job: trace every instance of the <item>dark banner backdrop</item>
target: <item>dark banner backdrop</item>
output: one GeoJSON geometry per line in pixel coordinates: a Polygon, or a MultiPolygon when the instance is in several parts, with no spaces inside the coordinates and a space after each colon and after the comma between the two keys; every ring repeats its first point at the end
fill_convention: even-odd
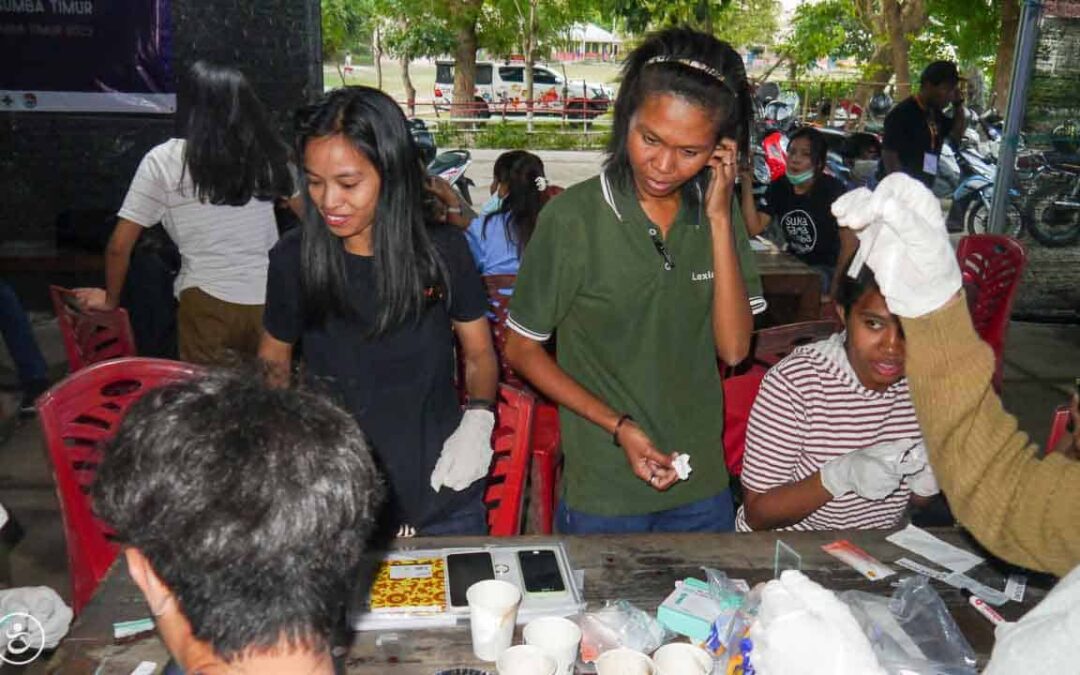
{"type": "Polygon", "coordinates": [[[170,0],[0,0],[0,60],[5,66],[0,72],[0,110],[54,112],[107,112],[166,114],[175,111],[175,81],[173,65],[170,0]]]}

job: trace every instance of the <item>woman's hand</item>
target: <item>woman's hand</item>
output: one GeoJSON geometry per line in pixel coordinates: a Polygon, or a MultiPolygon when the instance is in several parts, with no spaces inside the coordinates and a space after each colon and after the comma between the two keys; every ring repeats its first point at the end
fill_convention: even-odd
{"type": "Polygon", "coordinates": [[[657,449],[644,431],[629,419],[617,429],[616,436],[627,458],[628,463],[636,476],[658,491],[665,491],[678,480],[678,476],[672,465],[671,458],[657,449]]]}
{"type": "Polygon", "coordinates": [[[738,172],[737,163],[737,146],[735,141],[731,139],[722,139],[713,152],[708,162],[708,166],[712,168],[711,176],[706,195],[706,212],[710,222],[715,223],[724,221],[730,222],[731,199],[734,189],[735,176],[738,172]]]}
{"type": "Polygon", "coordinates": [[[116,308],[117,302],[110,300],[105,289],[99,288],[77,288],[72,290],[78,304],[83,311],[110,311],[116,308]]]}
{"type": "Polygon", "coordinates": [[[1071,433],[1067,433],[1062,436],[1057,445],[1052,451],[1074,459],[1080,460],[1080,395],[1074,394],[1069,409],[1071,420],[1071,433]]]}

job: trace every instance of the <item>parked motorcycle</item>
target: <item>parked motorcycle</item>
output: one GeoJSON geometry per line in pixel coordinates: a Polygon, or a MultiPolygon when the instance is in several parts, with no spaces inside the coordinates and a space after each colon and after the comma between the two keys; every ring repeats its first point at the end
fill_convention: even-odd
{"type": "Polygon", "coordinates": [[[476,184],[464,174],[472,163],[471,154],[468,150],[457,149],[440,153],[427,165],[427,172],[429,176],[435,176],[445,180],[460,193],[467,203],[471,203],[470,187],[476,184]]]}
{"type": "Polygon", "coordinates": [[[1032,236],[1043,245],[1049,247],[1059,247],[1073,244],[1080,240],[1080,160],[1076,157],[1073,162],[1063,162],[1048,166],[1036,176],[1033,189],[1026,203],[1027,220],[1032,236]]]}

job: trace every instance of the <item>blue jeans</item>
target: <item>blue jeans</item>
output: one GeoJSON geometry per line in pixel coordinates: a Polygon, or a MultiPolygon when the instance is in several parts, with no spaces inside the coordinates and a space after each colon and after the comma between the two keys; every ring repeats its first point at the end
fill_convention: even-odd
{"type": "Polygon", "coordinates": [[[29,384],[47,380],[47,368],[45,360],[37,344],[28,318],[14,290],[6,283],[0,280],[0,332],[16,367],[20,385],[24,387],[29,384]]]}
{"type": "Polygon", "coordinates": [[[478,493],[478,498],[469,502],[453,512],[444,515],[437,520],[426,525],[417,532],[417,536],[484,536],[488,535],[487,510],[482,500],[482,493],[478,493]]]}
{"type": "Polygon", "coordinates": [[[730,490],[726,489],[717,495],[682,506],[662,511],[647,514],[624,516],[605,516],[589,514],[569,508],[562,500],[558,505],[556,515],[556,529],[563,534],[616,534],[654,532],[729,532],[734,530],[734,510],[730,490]]]}

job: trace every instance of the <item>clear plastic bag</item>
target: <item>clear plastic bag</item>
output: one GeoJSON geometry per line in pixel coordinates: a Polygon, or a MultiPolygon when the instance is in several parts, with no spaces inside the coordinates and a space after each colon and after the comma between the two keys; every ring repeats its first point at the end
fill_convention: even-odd
{"type": "Polygon", "coordinates": [[[859,591],[849,591],[839,594],[840,599],[847,604],[868,638],[881,664],[891,675],[975,675],[977,671],[974,651],[961,632],[941,598],[926,578],[921,576],[908,576],[899,581],[898,586],[891,599],[859,591]]]}
{"type": "Polygon", "coordinates": [[[625,600],[606,601],[604,607],[597,612],[585,614],[579,623],[582,631],[582,660],[588,662],[593,661],[603,652],[619,647],[624,647],[648,654],[653,651],[673,637],[654,617],[625,600]]]}

